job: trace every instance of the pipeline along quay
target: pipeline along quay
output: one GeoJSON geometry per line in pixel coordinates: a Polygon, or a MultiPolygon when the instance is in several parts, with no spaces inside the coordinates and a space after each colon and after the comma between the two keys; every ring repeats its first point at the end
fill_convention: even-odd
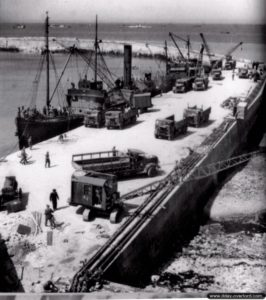
{"type": "Polygon", "coordinates": [[[202,196],[214,183],[214,176],[197,180],[189,181],[189,177],[195,171],[195,167],[212,163],[230,158],[245,142],[247,135],[255,124],[257,113],[262,104],[262,98],[265,82],[265,78],[257,83],[247,79],[232,78],[232,71],[223,71],[225,78],[220,81],[211,81],[208,90],[200,92],[191,91],[185,94],[175,94],[171,92],[152,98],[153,106],[148,113],[140,115],[136,124],[121,130],[98,129],[81,127],[67,133],[67,137],[63,142],[59,142],[57,137],[35,145],[32,150],[26,149],[30,156],[29,165],[20,165],[19,153],[10,154],[0,166],[0,185],[3,185],[5,176],[15,175],[27,199],[26,211],[8,214],[5,210],[1,212],[1,236],[5,239],[18,275],[23,271],[22,284],[26,292],[41,292],[43,282],[52,278],[59,283],[62,290],[69,288],[74,292],[84,291],[81,280],[89,269],[104,271],[104,277],[109,280],[139,286],[139,280],[147,279],[163,262],[160,254],[172,246],[171,239],[179,235],[182,241],[182,232],[186,232],[189,223],[196,222],[203,205],[202,196]],[[154,181],[162,180],[160,188],[155,194],[131,199],[125,202],[126,213],[121,222],[117,224],[110,224],[109,220],[100,218],[84,223],[81,216],[75,213],[76,207],[69,206],[67,201],[70,195],[71,176],[74,171],[71,161],[72,154],[109,150],[114,146],[118,149],[136,148],[159,157],[161,169],[158,176],[151,178],[143,177],[119,181],[118,188],[121,195],[154,181]],[[210,122],[199,128],[189,127],[186,134],[171,141],[154,138],[155,119],[164,118],[174,113],[176,120],[182,119],[183,111],[188,104],[206,108],[211,106],[210,122]],[[16,233],[19,223],[34,228],[30,214],[35,211],[43,213],[46,205],[49,201],[49,194],[54,187],[59,193],[59,208],[55,213],[55,217],[60,226],[53,231],[53,245],[47,245],[47,229],[42,221],[42,232],[26,236],[16,233]],[[249,98],[247,120],[237,120],[232,116],[225,118],[231,113],[220,105],[230,96],[249,98]],[[183,183],[169,175],[181,159],[185,165],[186,172],[183,183]],[[48,150],[51,158],[51,168],[44,168],[45,154],[48,150]],[[139,210],[142,204],[145,210],[139,210]],[[116,234],[123,231],[124,235],[116,234]],[[97,258],[90,262],[91,257],[97,258]],[[191,155],[189,149],[193,150],[191,155]]]}

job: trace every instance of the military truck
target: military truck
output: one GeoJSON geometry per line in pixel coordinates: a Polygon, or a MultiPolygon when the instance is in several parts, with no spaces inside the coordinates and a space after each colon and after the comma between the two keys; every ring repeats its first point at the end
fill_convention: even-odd
{"type": "Polygon", "coordinates": [[[192,86],[194,91],[202,90],[206,90],[208,88],[209,80],[207,76],[198,76],[200,77],[196,77],[194,81],[192,86]]]}
{"type": "Polygon", "coordinates": [[[136,123],[138,112],[136,108],[126,107],[128,108],[119,108],[111,109],[105,112],[105,125],[108,129],[113,128],[117,128],[122,129],[127,125],[136,123]]]}
{"type": "Polygon", "coordinates": [[[224,68],[226,70],[232,70],[236,68],[236,59],[235,61],[232,57],[232,55],[226,55],[225,59],[225,63],[224,68]]]}
{"type": "Polygon", "coordinates": [[[175,119],[174,115],[172,115],[164,119],[157,119],[155,123],[155,138],[168,138],[166,139],[170,140],[174,139],[177,136],[181,134],[185,134],[187,131],[187,120],[185,119],[179,121],[175,121],[175,119]]]}
{"type": "Polygon", "coordinates": [[[87,111],[87,112],[84,116],[84,123],[85,127],[95,127],[99,128],[105,124],[105,111],[103,110],[99,110],[95,109],[97,110],[93,110],[87,111]]]}
{"type": "Polygon", "coordinates": [[[146,112],[148,109],[149,108],[153,106],[152,104],[151,97],[151,92],[146,92],[136,89],[121,89],[120,94],[122,97],[122,99],[126,101],[127,105],[138,110],[141,113],[146,112]]]}
{"type": "Polygon", "coordinates": [[[222,72],[220,68],[216,68],[218,69],[214,69],[211,71],[212,79],[215,80],[221,80],[222,78],[222,72]]]}
{"type": "Polygon", "coordinates": [[[248,79],[250,76],[249,69],[245,67],[241,68],[239,68],[238,71],[238,77],[244,79],[248,79]]]}
{"type": "Polygon", "coordinates": [[[155,176],[159,167],[159,162],[158,157],[153,155],[149,155],[140,150],[134,149],[129,149],[126,153],[116,150],[90,153],[76,154],[72,156],[72,164],[75,169],[79,169],[87,171],[90,170],[117,175],[117,176],[122,177],[131,175],[145,174],[150,177],[155,176]]]}
{"type": "Polygon", "coordinates": [[[94,172],[92,171],[77,171],[72,175],[71,182],[71,196],[69,200],[69,204],[75,206],[81,205],[84,209],[82,213],[83,213],[83,220],[88,221],[92,220],[94,216],[98,215],[109,216],[110,222],[113,223],[117,223],[118,221],[119,215],[122,211],[123,207],[122,203],[119,201],[120,195],[118,191],[117,180],[115,175],[94,172]]]}
{"type": "Polygon", "coordinates": [[[183,118],[187,120],[189,126],[193,126],[198,127],[202,124],[208,122],[210,113],[211,111],[211,107],[207,108],[208,109],[198,108],[195,104],[195,106],[188,107],[184,110],[183,114],[183,118]]]}
{"type": "Polygon", "coordinates": [[[185,78],[177,79],[175,85],[172,90],[173,90],[174,93],[185,93],[191,90],[192,89],[192,85],[194,80],[194,77],[187,77],[189,78],[185,78]]]}

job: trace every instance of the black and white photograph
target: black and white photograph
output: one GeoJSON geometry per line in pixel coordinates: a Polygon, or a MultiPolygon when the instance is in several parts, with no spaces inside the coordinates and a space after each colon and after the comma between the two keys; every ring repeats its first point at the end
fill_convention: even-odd
{"type": "Polygon", "coordinates": [[[243,299],[264,299],[266,292],[266,9],[266,0],[13,0],[0,0],[0,300],[122,299],[176,298],[243,299]]]}

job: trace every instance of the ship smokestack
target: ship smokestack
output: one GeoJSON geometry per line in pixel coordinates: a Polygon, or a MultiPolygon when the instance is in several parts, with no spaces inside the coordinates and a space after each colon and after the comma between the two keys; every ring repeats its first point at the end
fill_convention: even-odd
{"type": "Polygon", "coordinates": [[[132,81],[131,77],[132,69],[132,46],[130,45],[124,45],[124,86],[126,87],[130,87],[132,81]]]}

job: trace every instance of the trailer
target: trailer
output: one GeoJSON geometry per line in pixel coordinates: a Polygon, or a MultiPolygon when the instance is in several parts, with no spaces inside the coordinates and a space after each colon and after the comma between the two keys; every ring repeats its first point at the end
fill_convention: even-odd
{"type": "Polygon", "coordinates": [[[136,108],[126,107],[128,108],[122,108],[112,109],[108,110],[105,114],[105,125],[108,129],[113,128],[117,128],[122,129],[127,125],[133,124],[136,123],[138,112],[136,108]]]}
{"type": "Polygon", "coordinates": [[[72,175],[71,182],[71,196],[69,200],[69,205],[76,206],[80,205],[83,209],[83,213],[82,211],[84,221],[91,221],[96,215],[109,216],[110,222],[113,223],[118,223],[119,216],[123,209],[123,204],[119,201],[120,195],[118,191],[117,180],[115,175],[109,174],[99,173],[91,171],[77,171],[72,175]]]}
{"type": "Polygon", "coordinates": [[[189,126],[193,126],[198,127],[202,124],[208,122],[210,113],[211,113],[211,107],[206,108],[208,109],[198,108],[196,105],[191,107],[188,106],[185,110],[184,108],[183,116],[187,121],[189,126]]]}
{"type": "Polygon", "coordinates": [[[127,153],[116,150],[88,153],[78,154],[72,155],[72,164],[74,168],[87,171],[91,170],[93,171],[107,173],[116,175],[120,178],[126,176],[135,176],[141,174],[145,174],[150,177],[155,176],[159,167],[159,161],[157,156],[153,155],[149,155],[140,150],[134,149],[128,149],[127,153]]]}
{"type": "Polygon", "coordinates": [[[155,138],[168,138],[166,139],[170,140],[174,139],[177,136],[181,134],[185,134],[187,131],[188,123],[187,125],[187,120],[185,119],[179,121],[175,121],[175,119],[174,115],[172,115],[164,119],[157,119],[155,123],[155,138]]]}
{"type": "Polygon", "coordinates": [[[151,93],[149,92],[143,93],[139,93],[137,92],[136,94],[135,92],[130,101],[130,106],[135,108],[136,109],[140,111],[140,113],[146,112],[148,109],[149,108],[153,106],[151,100],[151,93]]]}
{"type": "MultiPolygon", "coordinates": [[[[138,110],[141,113],[146,112],[148,108],[152,107],[151,94],[151,92],[144,92],[137,89],[138,90],[130,89],[121,89],[121,90],[117,96],[116,94],[116,98],[120,98],[124,100],[127,105],[138,110]]],[[[114,98],[114,93],[113,96],[114,98]]]]}

